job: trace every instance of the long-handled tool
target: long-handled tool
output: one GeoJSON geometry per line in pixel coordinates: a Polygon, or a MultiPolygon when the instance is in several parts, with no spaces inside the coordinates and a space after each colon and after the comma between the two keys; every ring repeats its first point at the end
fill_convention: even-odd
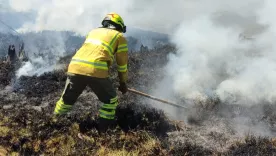
{"type": "Polygon", "coordinates": [[[158,98],[142,92],[138,91],[134,89],[129,88],[128,91],[129,91],[136,94],[141,95],[145,97],[147,97],[154,100],[164,103],[169,104],[174,106],[183,108],[187,109],[187,107],[180,105],[176,104],[172,102],[161,99],[158,98]]]}

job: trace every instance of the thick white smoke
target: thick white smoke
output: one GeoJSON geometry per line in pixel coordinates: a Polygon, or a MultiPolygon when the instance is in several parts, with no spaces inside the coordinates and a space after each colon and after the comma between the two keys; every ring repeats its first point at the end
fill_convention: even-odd
{"type": "Polygon", "coordinates": [[[23,37],[24,42],[25,46],[25,51],[26,51],[28,55],[29,61],[23,64],[21,68],[17,71],[16,76],[18,77],[22,76],[26,76],[39,75],[49,71],[51,71],[55,69],[59,58],[65,55],[65,42],[66,36],[61,33],[55,32],[42,32],[40,33],[29,33],[24,36],[23,37]]]}
{"type": "MultiPolygon", "coordinates": [[[[218,96],[223,102],[234,106],[224,111],[222,116],[228,116],[225,114],[232,114],[232,119],[226,119],[233,123],[232,128],[242,135],[249,132],[264,135],[276,135],[271,133],[268,126],[257,118],[265,115],[261,106],[253,112],[240,112],[239,108],[236,112],[230,112],[235,107],[241,108],[265,104],[273,104],[276,100],[275,83],[276,85],[276,56],[275,49],[276,25],[274,17],[276,2],[271,0],[259,1],[217,1],[213,0],[206,3],[206,1],[197,1],[192,4],[207,7],[203,9],[194,5],[191,7],[196,11],[188,13],[193,18],[183,18],[172,34],[171,40],[177,47],[177,53],[169,56],[169,61],[164,70],[165,77],[153,92],[154,95],[175,101],[180,97],[191,100],[198,99],[205,100],[209,97],[218,96]]],[[[162,105],[159,107],[167,111],[172,116],[179,119],[185,118],[191,109],[184,111],[171,107],[162,105]]],[[[187,100],[186,107],[191,101],[187,100]]],[[[206,129],[211,128],[207,125],[206,129]]],[[[154,106],[158,106],[157,102],[154,106]]]]}
{"type": "MultiPolygon", "coordinates": [[[[174,32],[172,36],[172,42],[175,43],[178,49],[177,54],[169,56],[169,62],[165,69],[167,74],[166,78],[162,81],[166,84],[170,83],[173,94],[187,98],[195,98],[209,96],[216,94],[224,101],[238,103],[255,104],[263,101],[274,102],[276,94],[274,84],[276,84],[275,73],[276,66],[274,49],[276,50],[273,42],[275,39],[275,23],[273,19],[274,1],[267,0],[262,2],[260,1],[212,1],[212,9],[200,10],[196,7],[193,9],[198,10],[197,14],[194,14],[192,19],[184,19],[174,32]],[[255,39],[244,40],[239,34],[244,34],[255,39]]],[[[157,91],[157,95],[170,98],[171,95],[157,91]]],[[[198,4],[205,5],[204,1],[198,1],[198,4]]],[[[156,90],[165,90],[161,87],[156,90]]]]}

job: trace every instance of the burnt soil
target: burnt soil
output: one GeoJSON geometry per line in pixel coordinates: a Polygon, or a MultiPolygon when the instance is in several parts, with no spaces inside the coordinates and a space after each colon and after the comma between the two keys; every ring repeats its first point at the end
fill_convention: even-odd
{"type": "MultiPolygon", "coordinates": [[[[249,135],[233,139],[231,134],[236,132],[228,131],[212,131],[206,132],[206,122],[199,122],[191,118],[187,124],[180,121],[171,120],[164,111],[153,107],[139,96],[129,93],[122,95],[119,92],[120,104],[118,107],[116,115],[118,126],[114,129],[109,130],[105,133],[99,133],[97,130],[98,119],[97,114],[100,104],[95,95],[87,88],[82,94],[74,106],[74,108],[68,115],[57,118],[53,118],[52,114],[56,101],[60,98],[66,79],[66,68],[43,74],[39,76],[23,76],[18,79],[14,78],[15,67],[5,62],[0,62],[0,155],[128,155],[233,155],[276,155],[276,139],[271,137],[258,137],[253,135],[249,135]],[[203,144],[200,140],[205,135],[213,138],[203,144]],[[202,134],[202,136],[197,136],[197,133],[202,134]],[[223,149],[218,145],[225,146],[223,149]]],[[[129,56],[129,86],[142,91],[146,91],[156,84],[156,79],[162,79],[162,67],[167,63],[167,54],[175,52],[175,48],[167,45],[150,51],[138,52],[131,52],[129,56]]],[[[210,112],[215,113],[216,110],[222,109],[219,100],[209,102],[215,105],[210,112]]],[[[262,120],[273,122],[276,116],[273,111],[262,120]]],[[[63,57],[60,62],[66,66],[69,63],[71,56],[63,57]]],[[[110,78],[114,81],[114,86],[118,85],[114,66],[111,71],[114,75],[110,78]]],[[[204,118],[212,120],[207,110],[204,118]]],[[[203,111],[196,109],[197,112],[203,111]]]]}

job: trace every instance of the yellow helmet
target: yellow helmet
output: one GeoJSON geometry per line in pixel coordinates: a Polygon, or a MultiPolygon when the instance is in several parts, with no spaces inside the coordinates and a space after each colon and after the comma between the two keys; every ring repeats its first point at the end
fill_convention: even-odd
{"type": "Polygon", "coordinates": [[[103,20],[102,23],[102,24],[105,28],[106,23],[110,24],[116,27],[116,29],[117,29],[122,32],[125,33],[126,31],[126,25],[125,27],[124,22],[120,15],[114,12],[110,12],[112,13],[107,14],[103,20]]]}

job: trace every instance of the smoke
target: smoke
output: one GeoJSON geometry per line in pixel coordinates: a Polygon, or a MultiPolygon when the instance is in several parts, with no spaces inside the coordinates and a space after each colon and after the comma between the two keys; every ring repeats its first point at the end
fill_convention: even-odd
{"type": "MultiPolygon", "coordinates": [[[[227,8],[225,2],[219,2],[218,0],[211,13],[203,11],[192,19],[183,21],[176,30],[172,38],[172,42],[176,44],[178,51],[176,55],[169,56],[170,61],[166,68],[167,77],[171,79],[173,92],[183,97],[190,98],[202,97],[217,94],[221,100],[229,102],[252,104],[256,104],[263,100],[271,102],[275,102],[275,89],[274,85],[276,82],[275,66],[276,67],[273,39],[275,38],[275,25],[272,21],[272,1],[265,1],[263,5],[257,1],[252,1],[240,2],[232,1],[227,4],[227,8]],[[246,34],[255,38],[251,40],[244,40],[240,38],[240,34],[246,34]],[[241,5],[247,3],[247,8],[241,5]],[[251,3],[253,6],[251,9],[251,3]]],[[[164,82],[169,81],[165,79],[164,82]]]]}
{"type": "MultiPolygon", "coordinates": [[[[260,1],[256,0],[235,1],[217,1],[213,0],[207,2],[202,0],[194,2],[192,6],[195,11],[187,13],[193,17],[182,19],[180,24],[176,28],[171,36],[171,42],[175,44],[177,48],[177,52],[168,56],[169,61],[164,70],[165,78],[161,80],[153,94],[173,101],[185,103],[186,106],[191,107],[191,100],[198,100],[202,103],[209,104],[208,99],[218,97],[225,108],[218,108],[220,116],[233,124],[230,128],[236,131],[236,134],[244,135],[245,133],[250,132],[260,135],[276,135],[270,131],[271,126],[265,121],[261,117],[268,117],[267,113],[263,110],[266,104],[274,104],[276,100],[275,83],[276,85],[276,55],[275,51],[276,23],[273,17],[275,13],[274,9],[276,2],[271,0],[260,1]],[[238,112],[233,112],[236,107],[239,109],[245,109],[248,111],[238,112]],[[199,8],[196,6],[206,6],[206,8],[199,8]],[[181,101],[180,99],[186,99],[181,101]],[[252,113],[252,109],[255,109],[252,113]]],[[[208,120],[212,121],[214,113],[206,115],[205,110],[195,110],[181,111],[175,108],[167,106],[159,106],[172,116],[178,119],[186,119],[187,114],[198,114],[201,116],[199,120],[206,121],[204,129],[209,129],[210,125],[206,124],[208,120]]],[[[200,105],[201,109],[208,109],[204,105],[200,105]]]]}
{"type": "Polygon", "coordinates": [[[25,50],[29,60],[28,62],[23,63],[22,67],[16,72],[16,76],[19,77],[24,75],[25,76],[40,75],[46,72],[51,71],[55,69],[60,57],[64,56],[66,54],[65,49],[65,40],[69,37],[65,34],[61,32],[54,32],[42,31],[44,32],[36,33],[28,33],[23,36],[23,39],[26,46],[25,45],[25,50]]]}
{"type": "Polygon", "coordinates": [[[43,57],[38,57],[40,58],[36,58],[32,60],[32,64],[30,61],[24,63],[24,65],[17,71],[16,75],[18,78],[22,76],[29,76],[38,75],[38,76],[44,73],[44,72],[51,71],[52,71],[53,67],[51,66],[45,66],[43,62],[45,61],[41,58],[43,57]]]}

